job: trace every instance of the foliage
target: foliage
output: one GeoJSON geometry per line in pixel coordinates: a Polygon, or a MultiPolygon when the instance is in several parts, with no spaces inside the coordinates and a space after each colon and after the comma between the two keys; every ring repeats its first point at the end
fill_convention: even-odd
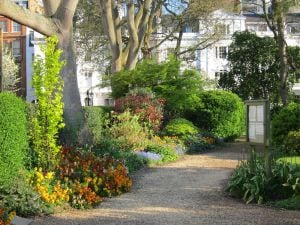
{"type": "Polygon", "coordinates": [[[183,110],[188,109],[193,109],[196,103],[200,101],[198,94],[203,88],[203,82],[201,77],[195,70],[187,70],[183,72],[180,71],[180,62],[173,57],[170,57],[168,61],[158,64],[154,61],[148,60],[144,60],[137,64],[136,68],[132,70],[124,70],[110,77],[110,83],[112,87],[112,97],[119,98],[125,96],[133,88],[148,88],[159,98],[163,98],[166,102],[166,106],[165,108],[170,117],[175,117],[175,115],[182,114],[183,110]]]}
{"type": "Polygon", "coordinates": [[[17,176],[11,186],[0,186],[0,209],[1,205],[10,211],[16,211],[17,215],[26,217],[31,216],[42,214],[48,214],[53,212],[52,207],[44,202],[40,197],[34,190],[32,186],[27,181],[28,177],[26,173],[23,172],[17,176]]]}
{"type": "Polygon", "coordinates": [[[114,196],[130,190],[132,182],[128,175],[127,169],[123,163],[112,158],[113,157],[106,156],[102,158],[96,156],[94,153],[86,151],[80,151],[76,149],[64,148],[61,154],[61,159],[59,167],[57,170],[57,177],[66,185],[71,189],[70,194],[70,204],[76,208],[90,208],[100,203],[103,196],[114,196]]]}
{"type": "Polygon", "coordinates": [[[230,71],[221,75],[219,81],[220,88],[234,92],[244,100],[253,99],[269,99],[273,103],[278,103],[279,99],[278,87],[279,77],[278,73],[279,67],[277,57],[277,48],[274,39],[270,37],[260,37],[248,31],[238,32],[233,35],[233,41],[229,48],[230,50],[228,56],[230,71]]]}
{"type": "Polygon", "coordinates": [[[108,132],[116,141],[120,150],[126,151],[131,150],[129,151],[143,149],[146,145],[148,141],[148,138],[149,134],[145,126],[142,126],[139,122],[139,116],[135,115],[132,115],[129,111],[125,111],[125,112],[120,114],[114,115],[112,117],[112,125],[108,128],[108,132]]]}
{"type": "Polygon", "coordinates": [[[299,155],[300,155],[300,129],[297,131],[290,131],[287,136],[287,139],[285,140],[286,144],[286,150],[291,153],[295,153],[299,155]]]}
{"type": "Polygon", "coordinates": [[[240,98],[235,94],[225,91],[218,90],[214,91],[206,91],[201,94],[201,99],[202,105],[198,105],[198,108],[193,112],[188,112],[185,117],[190,120],[198,127],[226,140],[231,140],[235,138],[240,136],[244,131],[245,123],[244,105],[240,98]]]}
{"type": "Polygon", "coordinates": [[[185,140],[186,139],[190,136],[198,133],[199,131],[199,129],[195,126],[194,126],[192,122],[187,120],[183,118],[179,118],[171,120],[168,124],[167,124],[163,130],[163,134],[171,136],[176,136],[181,138],[185,140]]]}
{"type": "Polygon", "coordinates": [[[132,113],[138,115],[140,120],[140,123],[149,124],[149,128],[150,128],[157,132],[159,131],[163,117],[163,111],[164,101],[161,99],[155,99],[151,93],[147,94],[142,94],[136,93],[138,94],[129,94],[116,100],[115,103],[115,111],[120,112],[124,112],[128,110],[132,113]]]}
{"type": "Polygon", "coordinates": [[[94,107],[90,106],[84,108],[86,120],[87,127],[89,131],[92,136],[92,144],[99,144],[101,141],[103,134],[104,130],[104,126],[106,123],[107,115],[108,117],[107,113],[105,113],[103,108],[99,107],[94,107]]]}
{"type": "Polygon", "coordinates": [[[290,164],[299,165],[300,167],[300,156],[296,157],[282,157],[276,160],[279,161],[285,162],[290,164]]]}
{"type": "Polygon", "coordinates": [[[145,150],[146,152],[150,152],[158,154],[162,156],[162,162],[169,162],[174,161],[178,159],[178,155],[174,149],[168,146],[153,144],[151,144],[147,146],[145,150]]]}
{"type": "Polygon", "coordinates": [[[10,225],[11,223],[11,222],[15,216],[17,214],[14,212],[10,212],[6,210],[8,209],[2,208],[0,206],[0,225],[10,225]]]}
{"type": "Polygon", "coordinates": [[[38,159],[38,165],[46,170],[54,168],[57,163],[57,156],[60,150],[60,146],[56,145],[59,129],[64,127],[63,118],[63,107],[62,98],[63,82],[61,76],[59,75],[64,63],[60,61],[61,51],[55,48],[58,42],[56,37],[49,37],[47,40],[47,45],[42,47],[42,51],[45,55],[45,58],[36,57],[34,64],[33,85],[38,101],[35,117],[33,117],[32,124],[31,137],[34,151],[36,152],[38,159]]]}
{"type": "Polygon", "coordinates": [[[276,201],[274,204],[275,206],[280,208],[296,210],[300,210],[300,195],[296,195],[296,196],[291,197],[287,199],[276,201]]]}
{"type": "Polygon", "coordinates": [[[236,197],[242,197],[247,204],[251,202],[256,202],[259,204],[263,203],[266,199],[266,188],[268,183],[268,179],[265,174],[263,161],[246,161],[241,163],[235,170],[228,183],[227,189],[226,190],[236,197]]]}
{"type": "Polygon", "coordinates": [[[16,64],[14,57],[13,57],[11,52],[6,48],[4,48],[3,53],[3,63],[2,61],[3,66],[2,70],[3,76],[3,90],[9,91],[13,91],[13,92],[17,91],[17,85],[20,81],[20,69],[18,64],[16,64]]]}
{"type": "Polygon", "coordinates": [[[17,97],[13,94],[4,92],[5,93],[0,93],[0,186],[5,184],[10,185],[17,175],[18,171],[23,168],[24,164],[24,159],[26,155],[26,151],[28,146],[28,140],[26,126],[27,125],[26,120],[25,103],[21,99],[17,97]]]}
{"type": "Polygon", "coordinates": [[[297,145],[298,133],[297,131],[300,129],[300,104],[296,103],[290,103],[288,106],[282,109],[273,117],[271,125],[272,127],[272,138],[273,144],[279,146],[283,146],[284,148],[288,147],[289,148],[285,150],[290,150],[297,151],[299,154],[299,149],[297,149],[297,145]],[[296,147],[296,149],[292,148],[296,147]]]}
{"type": "Polygon", "coordinates": [[[234,196],[242,198],[247,203],[253,202],[262,203],[269,200],[276,199],[285,199],[290,197],[294,195],[298,195],[300,190],[299,178],[300,172],[299,168],[287,163],[279,162],[272,165],[272,176],[268,178],[265,173],[265,165],[263,160],[262,160],[255,157],[251,160],[245,161],[240,164],[235,170],[228,183],[227,191],[234,196]]]}

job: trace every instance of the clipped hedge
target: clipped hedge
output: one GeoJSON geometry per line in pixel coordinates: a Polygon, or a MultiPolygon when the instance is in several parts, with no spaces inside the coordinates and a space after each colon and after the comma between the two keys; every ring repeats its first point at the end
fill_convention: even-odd
{"type": "Polygon", "coordinates": [[[26,115],[26,106],[22,99],[18,98],[14,94],[10,93],[0,93],[0,185],[10,185],[17,175],[19,171],[24,165],[24,160],[28,146],[27,128],[26,115]]]}
{"type": "Polygon", "coordinates": [[[199,129],[190,121],[183,118],[178,118],[170,121],[164,128],[162,133],[165,135],[172,136],[176,136],[184,139],[191,135],[197,134],[199,131],[199,129]]]}
{"type": "MultiPolygon", "coordinates": [[[[288,106],[282,109],[273,117],[272,122],[272,140],[274,145],[279,146],[283,146],[289,148],[286,150],[293,150],[293,146],[295,146],[295,148],[299,147],[299,144],[297,145],[299,138],[298,134],[297,136],[297,132],[299,132],[300,128],[300,104],[298,103],[290,103],[288,106]],[[292,144],[295,143],[295,145],[292,144]]],[[[300,153],[299,149],[294,149],[294,151],[298,151],[298,153],[300,153]]]]}
{"type": "Polygon", "coordinates": [[[193,122],[196,126],[203,130],[209,131],[213,134],[226,140],[233,140],[238,137],[243,133],[245,126],[245,121],[244,104],[240,98],[235,94],[227,91],[219,90],[212,90],[210,91],[206,91],[201,94],[201,103],[198,107],[196,111],[191,113],[187,114],[187,118],[193,122]]]}

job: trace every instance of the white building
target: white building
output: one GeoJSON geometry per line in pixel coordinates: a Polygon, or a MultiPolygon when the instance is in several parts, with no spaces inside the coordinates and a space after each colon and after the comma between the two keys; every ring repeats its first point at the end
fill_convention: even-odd
{"type": "MultiPolygon", "coordinates": [[[[228,48],[232,42],[232,37],[233,33],[239,31],[239,32],[247,30],[253,32],[262,37],[267,36],[272,37],[273,34],[262,17],[258,16],[257,13],[262,13],[262,8],[256,5],[255,8],[250,9],[256,13],[245,13],[237,14],[225,12],[224,10],[218,10],[214,12],[210,18],[212,26],[222,23],[224,28],[225,34],[217,41],[205,49],[200,50],[196,50],[194,57],[194,61],[190,64],[202,74],[207,76],[210,80],[218,80],[220,75],[221,74],[229,70],[229,67],[227,58],[228,48]]],[[[287,16],[285,36],[288,46],[300,46],[300,13],[292,13],[287,16]]],[[[199,26],[199,32],[191,32],[191,29],[186,29],[182,39],[181,49],[184,50],[203,39],[202,35],[203,29],[200,21],[199,26]]],[[[165,60],[170,52],[176,47],[176,40],[172,41],[168,40],[161,45],[157,51],[160,56],[158,57],[159,61],[165,60]]],[[[296,84],[294,88],[294,92],[299,89],[300,84],[296,84]]],[[[159,40],[160,36],[155,36],[154,41],[159,40]]],[[[257,1],[253,0],[251,2],[257,1]]]]}

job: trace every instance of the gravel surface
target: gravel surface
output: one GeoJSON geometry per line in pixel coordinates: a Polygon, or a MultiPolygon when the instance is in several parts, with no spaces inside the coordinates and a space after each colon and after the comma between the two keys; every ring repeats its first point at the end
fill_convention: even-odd
{"type": "Polygon", "coordinates": [[[250,205],[246,205],[238,200],[227,197],[223,190],[224,184],[239,161],[245,157],[243,144],[238,143],[198,155],[187,155],[177,162],[162,166],[144,169],[133,175],[134,183],[131,193],[127,193],[115,198],[105,200],[98,208],[92,210],[78,211],[72,211],[65,213],[61,213],[46,217],[39,217],[34,219],[32,225],[102,225],[121,224],[136,225],[140,224],[151,225],[161,225],[174,224],[183,225],[187,224],[208,225],[286,225],[300,225],[300,212],[275,209],[264,206],[250,205]]]}

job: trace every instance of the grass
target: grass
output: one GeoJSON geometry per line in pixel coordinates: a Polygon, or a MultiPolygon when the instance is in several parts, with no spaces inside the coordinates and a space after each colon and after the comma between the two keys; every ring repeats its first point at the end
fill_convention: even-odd
{"type": "Polygon", "coordinates": [[[300,166],[300,156],[296,156],[292,157],[282,157],[277,160],[278,161],[286,162],[292,164],[300,166]]]}
{"type": "Polygon", "coordinates": [[[296,195],[296,196],[286,199],[278,201],[277,200],[274,204],[276,207],[295,210],[300,210],[300,195],[296,195]]]}

